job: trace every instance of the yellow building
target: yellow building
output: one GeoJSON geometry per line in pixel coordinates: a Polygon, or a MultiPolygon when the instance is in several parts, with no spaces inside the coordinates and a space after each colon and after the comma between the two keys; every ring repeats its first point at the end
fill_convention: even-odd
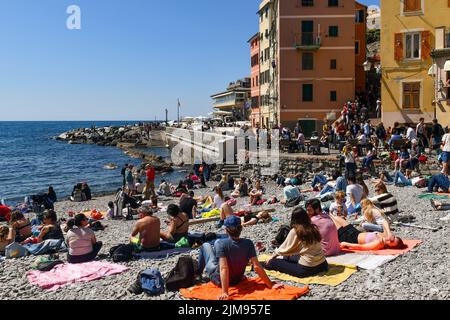
{"type": "MultiPolygon", "coordinates": [[[[417,123],[422,116],[426,122],[431,122],[436,116],[444,126],[449,124],[449,96],[444,97],[440,92],[445,88],[446,81],[441,84],[436,76],[437,73],[446,76],[444,70],[434,71],[438,67],[431,67],[436,63],[435,56],[436,48],[442,48],[439,54],[440,60],[445,53],[445,47],[450,45],[450,41],[445,41],[448,37],[450,22],[450,0],[381,0],[381,14],[382,18],[381,33],[382,94],[382,121],[388,126],[392,126],[394,122],[405,123],[417,123]],[[444,36],[439,36],[442,32],[438,30],[444,30],[444,36]]],[[[450,59],[450,54],[446,56],[450,59]]]]}

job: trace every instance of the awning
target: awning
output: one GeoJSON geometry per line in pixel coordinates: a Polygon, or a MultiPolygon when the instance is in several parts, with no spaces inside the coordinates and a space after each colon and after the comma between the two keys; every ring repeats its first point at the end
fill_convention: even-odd
{"type": "Polygon", "coordinates": [[[450,60],[447,60],[444,66],[444,71],[450,71],[450,60]]]}

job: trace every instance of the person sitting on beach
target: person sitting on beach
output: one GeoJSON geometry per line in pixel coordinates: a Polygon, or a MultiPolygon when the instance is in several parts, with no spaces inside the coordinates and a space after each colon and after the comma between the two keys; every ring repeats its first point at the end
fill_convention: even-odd
{"type": "Polygon", "coordinates": [[[45,210],[43,217],[43,225],[41,228],[39,236],[37,241],[38,243],[42,242],[46,240],[55,240],[64,239],[64,236],[60,226],[57,221],[57,213],[53,210],[45,210]]]}
{"type": "Polygon", "coordinates": [[[386,216],[392,220],[399,212],[397,204],[397,200],[392,194],[388,192],[386,185],[381,181],[375,185],[376,196],[369,198],[369,199],[374,205],[382,210],[386,216]]]}
{"type": "Polygon", "coordinates": [[[356,180],[354,176],[350,176],[347,180],[348,180],[348,184],[346,192],[347,198],[346,206],[349,214],[352,214],[356,212],[360,203],[363,198],[364,200],[364,189],[361,185],[357,184],[356,185],[356,180]]]}
{"type": "Polygon", "coordinates": [[[137,210],[140,215],[140,219],[136,223],[131,234],[130,242],[135,242],[136,236],[138,236],[137,239],[142,251],[155,251],[159,250],[160,246],[160,219],[153,216],[153,210],[148,206],[143,206],[137,210]]]}
{"type": "Polygon", "coordinates": [[[114,202],[110,201],[109,203],[108,201],[108,208],[107,213],[106,215],[107,219],[113,219],[114,217],[114,202]]]}
{"type": "Polygon", "coordinates": [[[231,194],[231,196],[235,198],[244,197],[248,196],[248,185],[245,177],[241,177],[239,183],[235,186],[235,190],[231,194]]]}
{"type": "Polygon", "coordinates": [[[357,177],[356,175],[356,183],[362,187],[363,189],[363,199],[367,198],[369,195],[369,189],[364,180],[362,175],[358,175],[357,177]]]}
{"type": "Polygon", "coordinates": [[[11,218],[11,209],[7,206],[0,204],[0,222],[4,221],[9,222],[11,218]]]}
{"type": "Polygon", "coordinates": [[[262,196],[264,192],[264,190],[261,185],[261,183],[258,179],[258,181],[256,181],[255,186],[250,192],[249,194],[250,198],[250,204],[252,205],[256,205],[257,203],[257,202],[262,200],[262,196]]]}
{"type": "Polygon", "coordinates": [[[30,221],[26,218],[24,216],[21,211],[15,211],[11,214],[10,227],[14,229],[15,233],[15,241],[19,243],[23,242],[24,241],[28,238],[32,236],[32,229],[30,221]]]}
{"type": "Polygon", "coordinates": [[[171,195],[171,189],[170,185],[167,181],[163,179],[161,182],[157,191],[157,194],[161,196],[165,196],[167,197],[171,195]]]}
{"type": "Polygon", "coordinates": [[[144,184],[140,178],[137,178],[136,181],[135,186],[134,190],[135,188],[136,193],[140,195],[141,194],[144,192],[145,185],[144,184]]]}
{"type": "Polygon", "coordinates": [[[232,175],[229,175],[227,179],[228,189],[226,190],[233,190],[235,183],[235,181],[232,175]]]}
{"type": "Polygon", "coordinates": [[[341,171],[337,169],[337,170],[333,171],[332,176],[332,181],[328,182],[323,188],[320,193],[320,196],[324,196],[328,194],[332,194],[336,192],[341,191],[346,192],[347,184],[347,179],[343,176],[342,175],[341,171]]]}
{"type": "Polygon", "coordinates": [[[346,248],[351,250],[374,251],[385,249],[404,249],[405,246],[401,238],[391,235],[389,238],[385,233],[368,232],[370,233],[361,232],[343,218],[335,216],[330,216],[338,230],[339,238],[342,248],[346,248]]]}
{"type": "Polygon", "coordinates": [[[301,195],[300,190],[296,187],[292,185],[291,179],[286,179],[284,183],[286,185],[283,190],[284,199],[280,202],[285,203],[292,201],[296,201],[294,200],[297,199],[301,197],[301,195]]]}
{"type": "Polygon", "coordinates": [[[53,202],[53,203],[57,202],[57,197],[56,192],[55,192],[53,187],[51,186],[49,186],[47,196],[47,198],[53,202]]]}
{"type": "Polygon", "coordinates": [[[87,183],[86,182],[82,184],[81,190],[83,198],[83,201],[88,201],[92,200],[91,190],[87,183]]]}
{"type": "Polygon", "coordinates": [[[66,238],[66,242],[69,248],[69,252],[67,258],[68,263],[75,264],[88,262],[94,260],[98,253],[102,247],[102,242],[97,241],[95,234],[88,226],[89,222],[87,218],[84,214],[79,214],[67,222],[67,226],[68,230],[66,238]]]}
{"type": "Polygon", "coordinates": [[[376,156],[376,152],[374,148],[368,148],[368,150],[366,156],[363,158],[362,163],[362,167],[363,169],[367,169],[372,165],[373,161],[374,160],[376,156]]]}
{"type": "Polygon", "coordinates": [[[239,238],[242,231],[241,218],[234,216],[230,216],[225,221],[226,232],[229,238],[216,241],[214,245],[205,242],[200,248],[200,252],[198,260],[198,268],[197,275],[201,276],[205,270],[209,279],[217,286],[222,287],[222,294],[217,298],[220,300],[226,300],[229,296],[229,287],[237,285],[242,281],[247,265],[251,263],[255,271],[268,288],[275,289],[283,287],[271,281],[268,277],[258,260],[255,247],[251,240],[239,238]]]}
{"type": "Polygon", "coordinates": [[[228,183],[228,177],[225,173],[225,175],[222,175],[222,177],[218,185],[216,186],[219,187],[222,191],[226,191],[229,190],[228,183]]]}
{"type": "Polygon", "coordinates": [[[225,219],[229,217],[234,215],[234,212],[232,208],[227,202],[229,199],[230,198],[225,198],[225,202],[221,205],[220,210],[220,219],[217,225],[218,228],[220,228],[223,226],[225,219]]]}
{"type": "Polygon", "coordinates": [[[201,180],[198,175],[197,175],[193,172],[191,172],[189,177],[191,177],[189,178],[193,181],[194,185],[200,184],[201,182],[201,180]]]}
{"type": "Polygon", "coordinates": [[[361,201],[362,212],[363,214],[363,218],[361,226],[364,230],[368,232],[375,232],[386,233],[387,237],[390,237],[391,232],[388,220],[384,213],[380,209],[376,208],[372,202],[367,199],[361,201]]]}
{"type": "Polygon", "coordinates": [[[322,209],[320,200],[316,199],[310,199],[306,204],[307,213],[310,218],[312,223],[317,226],[321,235],[322,241],[322,246],[326,257],[339,255],[340,251],[340,246],[339,244],[337,230],[333,222],[328,215],[324,213],[322,209]]]}
{"type": "Polygon", "coordinates": [[[83,197],[81,189],[82,189],[82,185],[83,184],[79,183],[78,184],[74,186],[70,199],[71,201],[76,202],[81,202],[83,201],[83,197]]]}
{"type": "Polygon", "coordinates": [[[180,180],[178,185],[175,190],[175,194],[178,195],[180,195],[188,193],[188,190],[185,185],[183,181],[181,180],[180,180]]]}
{"type": "Polygon", "coordinates": [[[180,211],[180,207],[174,204],[170,204],[167,209],[167,213],[170,217],[170,221],[165,221],[168,225],[168,230],[165,232],[160,231],[160,237],[164,240],[172,243],[176,243],[182,238],[187,236],[189,227],[189,219],[188,215],[184,212],[180,211]]]}
{"type": "Polygon", "coordinates": [[[346,205],[345,204],[346,199],[346,195],[344,191],[339,191],[335,193],[335,200],[331,205],[329,211],[329,213],[334,215],[341,216],[345,218],[346,218],[348,214],[346,205]]]}
{"type": "Polygon", "coordinates": [[[194,198],[194,192],[190,190],[187,194],[183,194],[180,199],[179,205],[181,212],[185,212],[188,215],[189,219],[194,219],[197,214],[197,202],[194,198]]]}
{"type": "Polygon", "coordinates": [[[191,178],[191,174],[189,174],[189,176],[188,174],[183,182],[184,186],[185,185],[188,190],[190,190],[194,189],[194,182],[191,178]]]}
{"type": "Polygon", "coordinates": [[[256,214],[247,214],[243,217],[242,218],[242,226],[245,227],[253,225],[256,225],[260,220],[264,223],[268,223],[272,221],[272,218],[268,211],[262,211],[256,214]]]}
{"type": "Polygon", "coordinates": [[[1,227],[0,225],[0,255],[5,255],[5,250],[7,246],[14,242],[15,236],[15,234],[14,229],[7,226],[2,225],[1,227]]]}
{"type": "Polygon", "coordinates": [[[323,251],[321,234],[317,226],[312,223],[310,218],[305,210],[299,207],[293,210],[291,221],[292,228],[283,244],[278,248],[269,260],[262,264],[265,269],[278,271],[299,278],[310,277],[328,271],[328,264],[323,251]],[[284,259],[277,259],[280,255],[284,259]]]}
{"type": "Polygon", "coordinates": [[[402,146],[401,148],[399,157],[395,162],[394,170],[401,170],[403,166],[403,164],[408,162],[411,160],[411,156],[406,147],[407,146],[402,146]]]}
{"type": "Polygon", "coordinates": [[[444,193],[449,193],[450,183],[448,176],[441,173],[440,174],[434,175],[431,177],[428,183],[428,187],[427,192],[429,193],[433,193],[435,189],[439,191],[440,190],[444,193]]]}
{"type": "Polygon", "coordinates": [[[408,169],[406,169],[406,177],[400,170],[396,170],[394,173],[394,185],[397,186],[412,186],[412,182],[411,178],[412,174],[412,170],[408,169]]]}

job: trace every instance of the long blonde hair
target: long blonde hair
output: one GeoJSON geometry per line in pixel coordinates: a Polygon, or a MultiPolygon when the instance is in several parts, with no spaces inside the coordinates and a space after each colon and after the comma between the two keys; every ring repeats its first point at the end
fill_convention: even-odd
{"type": "Polygon", "coordinates": [[[361,201],[361,204],[362,210],[365,220],[368,221],[370,223],[376,223],[375,216],[374,218],[373,211],[376,210],[377,210],[384,219],[387,219],[383,211],[379,209],[374,206],[373,202],[368,199],[365,199],[361,201]]]}
{"type": "Polygon", "coordinates": [[[9,232],[9,228],[6,226],[0,226],[0,241],[6,241],[6,237],[8,236],[9,232]]]}

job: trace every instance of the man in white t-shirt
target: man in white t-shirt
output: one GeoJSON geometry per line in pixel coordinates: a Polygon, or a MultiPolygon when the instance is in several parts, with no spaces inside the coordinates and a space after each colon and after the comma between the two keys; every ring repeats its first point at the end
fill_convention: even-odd
{"type": "Polygon", "coordinates": [[[442,139],[442,153],[443,169],[442,174],[443,172],[446,176],[447,175],[449,174],[448,169],[448,165],[450,161],[450,133],[448,133],[448,129],[446,129],[446,133],[444,135],[442,139]]]}
{"type": "Polygon", "coordinates": [[[364,190],[362,186],[358,184],[356,184],[355,177],[351,176],[347,178],[348,184],[346,191],[347,199],[346,205],[348,213],[352,214],[356,212],[356,208],[355,207],[360,203],[362,199],[364,194],[364,190]]]}
{"type": "Polygon", "coordinates": [[[417,136],[416,131],[412,126],[411,124],[408,124],[408,127],[406,135],[407,139],[411,142],[414,140],[417,140],[417,136]]]}

